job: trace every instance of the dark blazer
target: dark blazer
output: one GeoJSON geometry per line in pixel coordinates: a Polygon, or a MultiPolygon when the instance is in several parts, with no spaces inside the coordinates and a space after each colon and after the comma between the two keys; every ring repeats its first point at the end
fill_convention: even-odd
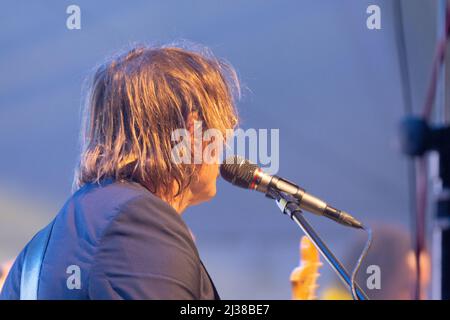
{"type": "MultiPolygon", "coordinates": [[[[213,284],[200,259],[198,252],[188,229],[181,217],[172,207],[151,193],[138,183],[108,180],[98,184],[88,184],[80,189],[68,200],[55,219],[42,264],[38,288],[38,299],[211,299],[218,298],[213,284]]],[[[24,254],[27,250],[28,244],[17,258],[10,272],[0,295],[0,299],[20,299],[20,283],[24,254]]]]}

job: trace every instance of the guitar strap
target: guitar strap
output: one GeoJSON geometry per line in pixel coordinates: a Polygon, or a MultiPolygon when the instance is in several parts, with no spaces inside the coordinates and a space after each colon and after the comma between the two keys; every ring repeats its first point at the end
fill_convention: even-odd
{"type": "Polygon", "coordinates": [[[54,220],[50,224],[36,234],[34,238],[30,241],[24,254],[24,259],[21,273],[20,292],[20,300],[37,300],[38,296],[38,292],[39,280],[43,261],[51,233],[54,224],[54,220]]]}

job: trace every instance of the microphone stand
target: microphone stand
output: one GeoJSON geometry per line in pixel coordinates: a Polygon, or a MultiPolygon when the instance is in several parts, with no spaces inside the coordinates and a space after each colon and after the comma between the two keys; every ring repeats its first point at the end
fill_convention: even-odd
{"type": "MultiPolygon", "coordinates": [[[[308,222],[303,215],[300,206],[293,197],[291,200],[287,194],[283,194],[273,189],[269,189],[266,196],[275,200],[282,213],[289,215],[292,220],[296,222],[299,226],[312,242],[339,277],[344,284],[351,290],[351,278],[346,270],[342,265],[338,259],[337,259],[308,222]]],[[[369,299],[362,289],[356,283],[355,285],[356,293],[359,300],[369,300],[369,299]]]]}

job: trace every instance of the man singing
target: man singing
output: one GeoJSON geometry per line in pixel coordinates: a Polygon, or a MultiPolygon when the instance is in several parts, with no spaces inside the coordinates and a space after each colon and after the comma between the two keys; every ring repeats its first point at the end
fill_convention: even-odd
{"type": "MultiPolygon", "coordinates": [[[[194,122],[203,124],[202,130],[217,129],[224,133],[238,124],[234,98],[239,95],[239,85],[235,70],[228,64],[205,51],[195,51],[174,47],[153,47],[141,46],[113,58],[98,67],[91,80],[85,106],[81,144],[82,149],[74,180],[76,190],[46,230],[48,237],[43,248],[38,248],[42,253],[39,265],[37,285],[31,295],[38,299],[219,299],[218,294],[202,263],[190,233],[180,215],[188,207],[215,197],[219,163],[179,163],[173,159],[173,148],[177,142],[172,140],[172,133],[179,128],[193,133],[194,122]]],[[[31,290],[26,285],[34,275],[23,272],[33,257],[39,256],[32,240],[18,256],[3,287],[0,299],[19,299],[24,297],[22,290],[31,290]]]]}

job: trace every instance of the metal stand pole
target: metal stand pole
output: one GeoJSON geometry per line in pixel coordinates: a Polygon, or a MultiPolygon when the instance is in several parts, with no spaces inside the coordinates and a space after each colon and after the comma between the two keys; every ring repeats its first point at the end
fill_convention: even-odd
{"type": "Polygon", "coordinates": [[[433,279],[432,277],[432,295],[433,299],[450,300],[450,127],[435,131],[441,135],[441,139],[437,138],[436,140],[440,140],[438,149],[439,159],[439,175],[442,187],[435,200],[435,208],[436,212],[434,217],[433,230],[432,253],[433,279]]]}
{"type": "MultiPolygon", "coordinates": [[[[271,190],[268,195],[271,198],[275,199],[281,211],[291,217],[299,226],[312,242],[339,277],[344,284],[350,289],[351,287],[351,278],[346,270],[314,230],[304,217],[298,204],[278,192],[271,190]]],[[[367,296],[361,288],[356,283],[356,292],[359,300],[369,300],[367,296]]]]}
{"type": "MultiPolygon", "coordinates": [[[[450,91],[448,88],[450,84],[450,41],[447,41],[447,48],[443,63],[443,72],[439,80],[437,96],[438,97],[437,104],[436,121],[447,127],[437,130],[434,139],[435,149],[438,153],[439,161],[439,182],[441,186],[435,198],[435,214],[433,220],[432,245],[432,298],[437,299],[450,300],[450,127],[448,126],[450,122],[450,91]]],[[[438,39],[442,38],[447,26],[449,0],[440,0],[438,3],[438,39]]]]}

